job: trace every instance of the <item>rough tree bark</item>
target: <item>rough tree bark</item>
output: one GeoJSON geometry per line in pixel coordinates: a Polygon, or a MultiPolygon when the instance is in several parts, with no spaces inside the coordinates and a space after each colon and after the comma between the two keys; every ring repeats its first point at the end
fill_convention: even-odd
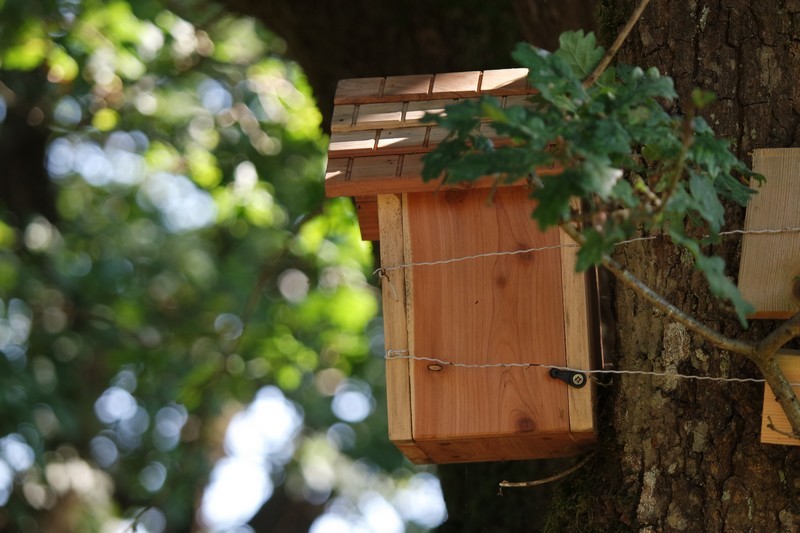
{"type": "MultiPolygon", "coordinates": [[[[563,486],[559,520],[552,523],[556,530],[715,531],[800,531],[800,449],[759,444],[762,386],[746,384],[700,384],[670,379],[623,378],[604,391],[602,450],[593,466],[563,486]]],[[[703,113],[716,132],[732,140],[736,153],[747,161],[754,148],[796,146],[800,132],[800,91],[797,78],[800,67],[800,1],[780,1],[758,4],[743,0],[702,0],[687,2],[653,1],[621,52],[620,61],[656,67],[673,78],[684,102],[695,85],[715,91],[719,99],[703,113]]],[[[673,370],[686,373],[759,377],[754,365],[703,343],[681,326],[665,320],[651,306],[627,290],[617,288],[615,302],[618,368],[673,370]]],[[[641,279],[683,309],[731,337],[761,338],[774,324],[757,323],[743,334],[732,315],[715,302],[689,261],[667,243],[636,243],[619,248],[615,257],[641,279]]],[[[609,41],[633,7],[633,1],[609,0],[601,5],[601,28],[609,41]]],[[[736,276],[741,246],[740,239],[727,239],[714,250],[728,261],[730,275],[736,276]]],[[[741,227],[744,210],[731,208],[728,213],[730,228],[741,227]]]]}

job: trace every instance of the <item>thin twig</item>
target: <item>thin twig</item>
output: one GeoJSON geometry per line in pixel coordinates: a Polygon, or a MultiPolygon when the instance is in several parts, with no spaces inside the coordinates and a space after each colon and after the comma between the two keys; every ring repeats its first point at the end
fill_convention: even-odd
{"type": "Polygon", "coordinates": [[[772,416],[767,416],[768,423],[767,428],[777,433],[785,436],[791,439],[796,440],[800,440],[800,435],[794,432],[790,433],[780,429],[775,426],[772,420],[772,416]]]}
{"type": "Polygon", "coordinates": [[[617,52],[638,20],[647,6],[650,0],[641,0],[641,1],[623,28],[610,48],[606,52],[602,59],[595,68],[583,82],[583,87],[587,88],[594,84],[606,69],[617,52]]]}
{"type": "Polygon", "coordinates": [[[552,476],[542,479],[530,481],[519,482],[501,481],[498,486],[501,488],[527,488],[547,484],[561,479],[573,473],[583,467],[596,453],[593,451],[586,456],[583,460],[566,470],[552,476]]]}
{"type": "Polygon", "coordinates": [[[791,383],[787,379],[774,354],[767,354],[757,353],[755,362],[771,389],[777,401],[783,410],[795,434],[800,435],[800,401],[795,393],[791,383]]]}

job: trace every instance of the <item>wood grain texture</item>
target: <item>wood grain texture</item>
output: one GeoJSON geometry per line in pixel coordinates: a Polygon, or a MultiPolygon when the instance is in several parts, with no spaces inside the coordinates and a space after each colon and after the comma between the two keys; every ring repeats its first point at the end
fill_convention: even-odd
{"type": "MultiPolygon", "coordinates": [[[[588,370],[593,369],[593,355],[591,343],[589,312],[587,308],[587,292],[586,273],[576,273],[578,247],[563,247],[561,251],[561,280],[564,309],[564,337],[567,367],[588,370]]],[[[574,432],[593,432],[595,428],[595,402],[596,390],[594,382],[587,376],[588,384],[582,388],[568,387],[570,429],[574,432]]],[[[574,245],[573,241],[563,230],[559,229],[559,236],[561,245],[574,245]]]]}
{"type": "MultiPolygon", "coordinates": [[[[415,355],[442,358],[466,363],[531,362],[565,365],[563,309],[560,281],[560,252],[555,249],[547,252],[510,256],[484,258],[442,265],[415,268],[413,292],[415,355]]],[[[550,377],[546,370],[537,368],[506,368],[468,369],[445,367],[435,371],[428,363],[416,361],[412,365],[414,428],[414,438],[418,441],[569,432],[567,385],[550,377]]],[[[487,193],[480,191],[449,191],[438,194],[408,194],[409,232],[415,261],[429,261],[496,251],[559,244],[558,232],[540,233],[528,218],[532,206],[523,187],[498,190],[492,204],[487,204],[487,193]]]]}
{"type": "Polygon", "coordinates": [[[408,75],[404,76],[393,76],[386,78],[384,93],[384,99],[397,101],[398,98],[410,100],[418,100],[426,98],[430,92],[430,90],[433,79],[433,75],[408,75]]]}
{"type": "MultiPolygon", "coordinates": [[[[392,441],[407,443],[412,442],[410,377],[408,359],[386,360],[387,397],[389,428],[389,436],[392,441]]],[[[408,349],[408,325],[406,313],[406,294],[405,279],[402,272],[394,271],[388,274],[389,279],[382,278],[382,293],[385,343],[386,349],[403,350],[408,349]]],[[[381,264],[385,266],[401,264],[405,261],[405,243],[401,197],[393,194],[378,195],[378,210],[381,241],[381,264]]]]}
{"type": "Polygon", "coordinates": [[[370,78],[360,78],[340,80],[337,85],[334,101],[336,105],[340,104],[357,103],[365,99],[379,99],[382,93],[385,79],[381,77],[372,77],[370,78]]]}
{"type": "Polygon", "coordinates": [[[391,102],[392,103],[364,104],[359,106],[355,124],[359,128],[369,127],[371,128],[396,127],[401,122],[403,113],[403,103],[391,102]]]}
{"type": "Polygon", "coordinates": [[[376,143],[377,132],[373,130],[365,131],[343,132],[334,132],[331,136],[329,146],[329,153],[338,157],[361,155],[366,156],[374,155],[374,150],[376,143]]]}
{"type": "MultiPolygon", "coordinates": [[[[745,299],[757,308],[751,318],[788,318],[800,310],[800,234],[796,233],[744,235],[739,276],[739,287],[745,299]]],[[[800,227],[800,148],[756,149],[753,155],[753,169],[766,177],[766,183],[760,187],[758,194],[753,197],[747,209],[744,230],[751,230],[792,227],[800,227]]],[[[754,188],[759,188],[754,184],[750,184],[754,188]]]]}
{"type": "Polygon", "coordinates": [[[470,72],[444,73],[435,76],[431,93],[432,97],[439,98],[468,98],[478,96],[478,89],[482,73],[478,71],[470,72]]]}
{"type": "Polygon", "coordinates": [[[367,241],[380,241],[379,223],[378,204],[376,196],[359,196],[354,198],[362,240],[367,241]]]}
{"type": "MultiPolygon", "coordinates": [[[[791,433],[792,429],[790,424],[780,405],[777,401],[769,385],[765,385],[762,415],[761,442],[763,443],[800,446],[800,440],[791,438],[769,428],[770,420],[777,429],[786,433],[791,433]]],[[[800,383],[800,351],[794,350],[781,350],[776,357],[779,365],[790,383],[800,383]]],[[[796,395],[800,395],[800,386],[794,386],[793,389],[796,395]]]]}
{"type": "Polygon", "coordinates": [[[484,71],[480,89],[481,93],[486,94],[493,94],[497,96],[505,96],[529,93],[527,81],[528,69],[524,68],[515,68],[513,69],[491,70],[484,71]]]}

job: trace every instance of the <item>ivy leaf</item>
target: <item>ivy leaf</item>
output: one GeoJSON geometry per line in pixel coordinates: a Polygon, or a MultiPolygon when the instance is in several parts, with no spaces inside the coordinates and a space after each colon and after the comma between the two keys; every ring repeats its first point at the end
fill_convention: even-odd
{"type": "Polygon", "coordinates": [[[590,31],[587,35],[581,30],[576,31],[572,31],[561,33],[559,40],[559,49],[553,54],[562,59],[572,70],[575,76],[581,80],[587,77],[592,71],[602,58],[605,52],[603,48],[598,46],[594,33],[590,31]]]}

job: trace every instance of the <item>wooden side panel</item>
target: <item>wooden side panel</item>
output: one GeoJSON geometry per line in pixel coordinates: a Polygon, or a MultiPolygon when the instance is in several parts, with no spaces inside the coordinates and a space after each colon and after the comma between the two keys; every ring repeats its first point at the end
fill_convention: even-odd
{"type": "MultiPolygon", "coordinates": [[[[561,251],[561,258],[564,311],[564,335],[566,354],[566,367],[588,370],[592,369],[592,358],[591,337],[589,329],[589,316],[587,306],[587,298],[586,275],[575,271],[578,247],[563,247],[561,251]]],[[[594,401],[595,397],[595,384],[590,379],[586,386],[581,388],[569,387],[568,392],[570,428],[573,432],[593,432],[595,427],[594,401]]],[[[562,245],[573,245],[573,241],[563,230],[559,229],[560,241],[562,245]]]]}
{"type": "MultiPolygon", "coordinates": [[[[800,440],[794,439],[768,428],[771,419],[772,423],[778,430],[788,433],[792,431],[790,424],[780,405],[776,400],[773,392],[769,385],[765,385],[763,409],[762,414],[761,443],[788,445],[800,446],[800,440]]],[[[790,383],[800,383],[800,351],[794,350],[781,350],[777,356],[778,363],[790,383]]],[[[792,386],[795,394],[800,396],[800,386],[792,386]]]]}
{"type": "MultiPolygon", "coordinates": [[[[563,308],[559,249],[533,253],[490,257],[432,266],[418,266],[413,269],[414,333],[414,355],[468,363],[532,362],[565,365],[563,308]]],[[[459,368],[416,361],[412,364],[414,435],[416,441],[566,432],[569,428],[567,385],[551,378],[545,368],[459,368]]],[[[542,234],[528,217],[533,205],[525,188],[498,189],[491,205],[486,191],[448,191],[437,194],[408,194],[409,233],[416,262],[559,244],[558,231],[542,234]]]]}
{"type": "MultiPolygon", "coordinates": [[[[387,395],[390,441],[408,442],[412,440],[409,370],[409,361],[405,359],[388,359],[386,363],[387,395]]],[[[408,341],[406,307],[406,293],[404,277],[402,271],[392,271],[387,274],[390,279],[382,278],[382,293],[385,341],[387,350],[409,350],[408,341]]],[[[381,243],[381,264],[387,267],[404,263],[404,238],[401,197],[397,195],[378,195],[378,207],[381,243]]]]}
{"type": "Polygon", "coordinates": [[[359,224],[362,240],[367,241],[380,241],[379,227],[378,204],[376,196],[360,196],[354,198],[359,224]]]}
{"type": "MultiPolygon", "coordinates": [[[[800,310],[800,233],[754,234],[744,235],[739,276],[739,287],[744,297],[757,308],[753,318],[788,318],[800,310]]],[[[745,220],[745,230],[754,230],[775,228],[800,227],[800,171],[800,148],[754,150],[753,156],[754,170],[764,175],[768,179],[749,203],[745,220]]]]}

